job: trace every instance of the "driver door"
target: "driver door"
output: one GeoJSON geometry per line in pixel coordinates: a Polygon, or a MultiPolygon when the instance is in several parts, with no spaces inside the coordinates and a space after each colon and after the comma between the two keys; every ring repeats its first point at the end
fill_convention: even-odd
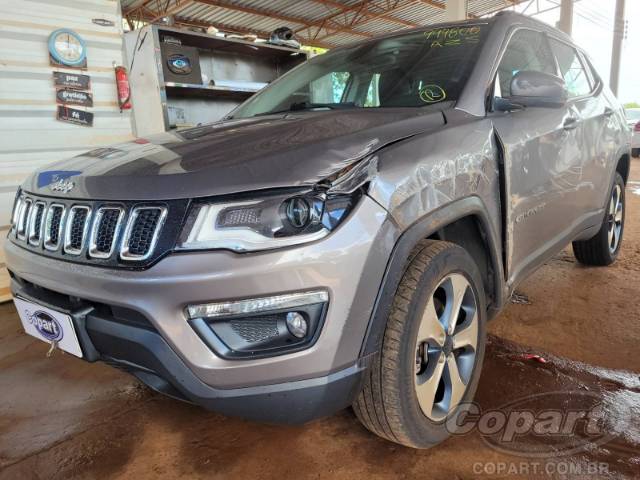
{"type": "MultiPolygon", "coordinates": [[[[496,132],[504,148],[504,214],[506,240],[505,251],[505,267],[508,285],[512,288],[535,268],[565,245],[575,217],[575,192],[572,187],[572,179],[575,174],[575,167],[580,165],[580,149],[577,133],[580,121],[579,112],[571,105],[562,108],[532,107],[506,112],[494,112],[492,118],[496,132]]],[[[528,29],[519,29],[512,36],[498,65],[495,84],[495,97],[509,98],[512,77],[520,71],[535,71],[557,75],[557,67],[547,39],[543,33],[528,29]]]]}

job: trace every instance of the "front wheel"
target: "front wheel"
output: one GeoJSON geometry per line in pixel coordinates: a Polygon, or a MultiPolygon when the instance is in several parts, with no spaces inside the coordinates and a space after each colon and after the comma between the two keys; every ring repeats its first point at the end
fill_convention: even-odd
{"type": "Polygon", "coordinates": [[[424,239],[416,248],[398,287],[387,323],[380,351],[375,357],[365,379],[364,387],[354,403],[354,411],[364,426],[374,433],[391,441],[415,448],[428,448],[446,439],[450,435],[444,422],[463,403],[472,400],[478,382],[484,353],[486,312],[484,291],[479,271],[474,261],[464,249],[452,243],[424,239]]]}
{"type": "Polygon", "coordinates": [[[624,228],[625,212],[625,185],[622,176],[616,172],[605,214],[601,227],[598,233],[590,239],[583,241],[574,241],[572,245],[575,257],[581,263],[586,265],[603,266],[612,264],[618,256],[621,245],[624,228]]]}

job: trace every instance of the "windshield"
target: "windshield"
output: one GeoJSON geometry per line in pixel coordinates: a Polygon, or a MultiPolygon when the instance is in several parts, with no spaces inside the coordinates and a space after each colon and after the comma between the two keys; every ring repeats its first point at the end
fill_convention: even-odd
{"type": "Polygon", "coordinates": [[[625,111],[627,119],[636,121],[640,120],[640,109],[626,109],[625,111]]]}
{"type": "Polygon", "coordinates": [[[487,24],[441,27],[378,40],[338,50],[314,58],[288,73],[244,103],[231,114],[230,118],[244,118],[272,113],[302,110],[360,108],[419,107],[446,101],[455,101],[460,94],[476,58],[476,50],[489,29],[487,24]]]}

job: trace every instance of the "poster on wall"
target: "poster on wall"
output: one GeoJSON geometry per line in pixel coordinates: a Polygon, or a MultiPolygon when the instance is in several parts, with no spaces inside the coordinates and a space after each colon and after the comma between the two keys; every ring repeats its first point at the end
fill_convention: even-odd
{"type": "Polygon", "coordinates": [[[58,88],[56,91],[56,101],[58,104],[79,105],[77,106],[93,107],[93,97],[92,93],[73,89],[71,88],[58,88]]]}
{"type": "Polygon", "coordinates": [[[75,89],[84,90],[90,90],[91,83],[90,82],[90,76],[88,75],[53,71],[54,79],[54,85],[57,87],[67,87],[75,89]]]}
{"type": "Polygon", "coordinates": [[[78,125],[92,127],[93,123],[94,114],[90,112],[85,111],[76,109],[70,107],[59,105],[57,108],[57,114],[56,116],[57,120],[78,125]]]}

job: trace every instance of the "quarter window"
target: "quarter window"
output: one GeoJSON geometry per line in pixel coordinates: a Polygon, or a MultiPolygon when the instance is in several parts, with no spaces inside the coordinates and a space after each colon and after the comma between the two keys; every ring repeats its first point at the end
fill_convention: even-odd
{"type": "Polygon", "coordinates": [[[380,107],[379,92],[379,84],[380,74],[375,72],[372,76],[367,92],[366,99],[364,103],[364,107],[380,107]]]}
{"type": "Polygon", "coordinates": [[[534,71],[557,75],[554,60],[545,38],[541,33],[529,30],[519,30],[512,37],[501,61],[498,68],[498,72],[496,84],[496,95],[506,98],[511,97],[511,82],[516,73],[523,71],[534,71]]]}
{"type": "Polygon", "coordinates": [[[565,82],[570,98],[573,98],[588,95],[591,91],[591,85],[583,65],[575,49],[567,44],[551,39],[550,41],[552,50],[556,56],[559,66],[561,75],[565,82]]]}
{"type": "Polygon", "coordinates": [[[311,83],[311,101],[315,103],[340,103],[345,92],[350,75],[350,72],[331,72],[319,78],[311,83]]]}

